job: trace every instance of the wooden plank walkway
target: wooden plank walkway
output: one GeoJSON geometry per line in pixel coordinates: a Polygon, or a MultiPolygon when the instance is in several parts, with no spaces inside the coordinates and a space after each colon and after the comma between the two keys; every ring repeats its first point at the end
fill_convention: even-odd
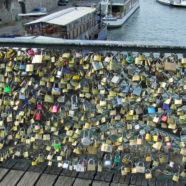
{"type": "Polygon", "coordinates": [[[0,186],[59,186],[63,186],[61,185],[68,186],[151,186],[155,185],[160,186],[182,186],[186,185],[186,180],[183,180],[178,183],[174,182],[170,179],[162,179],[162,178],[158,180],[154,178],[148,181],[144,178],[144,175],[137,174],[122,176],[119,174],[115,174],[108,172],[104,172],[100,173],[96,172],[92,172],[78,173],[74,171],[65,170],[61,168],[59,168],[54,164],[50,167],[43,163],[36,166],[31,166],[29,161],[21,160],[8,160],[0,164],[0,186]]]}

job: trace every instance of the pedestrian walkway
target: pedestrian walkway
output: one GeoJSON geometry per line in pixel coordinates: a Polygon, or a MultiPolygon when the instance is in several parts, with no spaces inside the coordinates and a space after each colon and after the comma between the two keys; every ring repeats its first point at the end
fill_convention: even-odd
{"type": "Polygon", "coordinates": [[[0,164],[0,186],[15,186],[13,185],[22,186],[46,186],[44,185],[50,186],[54,185],[55,186],[63,186],[61,185],[70,186],[128,186],[156,186],[154,185],[163,186],[167,185],[170,186],[184,186],[183,182],[178,183],[174,182],[170,179],[159,178],[159,179],[154,178],[149,181],[145,179],[143,174],[133,174],[125,176],[121,176],[120,174],[114,174],[110,172],[97,172],[91,171],[83,173],[79,173],[75,171],[66,170],[58,167],[55,163],[51,166],[47,166],[46,163],[42,163],[36,166],[32,166],[29,160],[14,159],[10,159],[0,164]]]}

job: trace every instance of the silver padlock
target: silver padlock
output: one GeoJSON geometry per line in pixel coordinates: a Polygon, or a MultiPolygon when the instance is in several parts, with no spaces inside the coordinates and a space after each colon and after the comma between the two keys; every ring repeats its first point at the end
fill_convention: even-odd
{"type": "Polygon", "coordinates": [[[110,154],[105,154],[104,159],[104,166],[108,168],[111,168],[112,164],[112,155],[110,154]]]}
{"type": "Polygon", "coordinates": [[[74,170],[76,170],[78,172],[85,172],[85,168],[84,163],[85,165],[85,160],[81,161],[83,162],[80,161],[76,164],[74,166],[74,170]]]}
{"type": "Polygon", "coordinates": [[[57,71],[56,77],[59,78],[61,78],[63,74],[63,66],[61,69],[57,71]]]}
{"type": "Polygon", "coordinates": [[[73,110],[77,110],[78,108],[78,99],[76,95],[74,95],[72,96],[71,97],[71,109],[73,110]],[[74,102],[74,97],[75,96],[75,100],[74,102]]]}
{"type": "Polygon", "coordinates": [[[174,163],[175,162],[171,161],[170,160],[169,165],[172,169],[174,167],[174,163]]]}
{"type": "Polygon", "coordinates": [[[82,145],[87,146],[89,146],[91,143],[90,135],[90,131],[88,131],[87,137],[86,135],[86,131],[83,131],[83,138],[81,140],[82,145]]]}
{"type": "Polygon", "coordinates": [[[21,93],[20,91],[19,96],[19,100],[25,100],[26,96],[25,98],[25,93],[21,93]]]}
{"type": "Polygon", "coordinates": [[[57,102],[62,103],[66,102],[65,101],[65,97],[66,99],[65,95],[63,96],[58,97],[57,102]]]}
{"type": "Polygon", "coordinates": [[[63,164],[62,168],[63,167],[65,169],[69,169],[69,165],[70,163],[67,159],[63,164]]]}
{"type": "Polygon", "coordinates": [[[75,111],[73,110],[69,110],[69,115],[70,117],[74,117],[75,113],[75,111]]]}

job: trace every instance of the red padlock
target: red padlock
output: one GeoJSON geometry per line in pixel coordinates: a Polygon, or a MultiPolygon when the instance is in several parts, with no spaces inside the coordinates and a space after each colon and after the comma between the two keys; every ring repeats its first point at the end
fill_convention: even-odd
{"type": "Polygon", "coordinates": [[[52,108],[52,113],[57,113],[59,108],[59,106],[58,105],[54,105],[52,108]]]}
{"type": "Polygon", "coordinates": [[[161,121],[163,122],[167,122],[168,116],[164,115],[161,117],[161,121]]]}
{"type": "Polygon", "coordinates": [[[159,133],[158,138],[159,141],[160,139],[161,141],[162,137],[159,133]]]}
{"type": "Polygon", "coordinates": [[[40,101],[38,102],[37,103],[37,110],[43,110],[42,102],[40,101]]]}
{"type": "Polygon", "coordinates": [[[41,113],[39,112],[35,114],[35,120],[40,121],[41,119],[41,113]]]}
{"type": "Polygon", "coordinates": [[[64,67],[66,67],[67,63],[67,61],[64,61],[63,66],[64,67]]]}

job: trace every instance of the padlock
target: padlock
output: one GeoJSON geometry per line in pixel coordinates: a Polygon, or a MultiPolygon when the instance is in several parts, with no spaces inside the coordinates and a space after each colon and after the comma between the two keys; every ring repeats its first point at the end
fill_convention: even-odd
{"type": "Polygon", "coordinates": [[[147,154],[146,158],[146,162],[151,162],[152,160],[152,156],[148,154],[147,154]]]}
{"type": "Polygon", "coordinates": [[[104,167],[111,168],[112,166],[112,155],[110,154],[105,154],[104,159],[104,167]]]}
{"type": "Polygon", "coordinates": [[[136,164],[134,163],[132,163],[131,172],[132,174],[136,174],[137,173],[136,164]]]}
{"type": "Polygon", "coordinates": [[[136,172],[139,173],[145,173],[145,167],[143,162],[138,162],[136,166],[136,172]]]}
{"type": "Polygon", "coordinates": [[[87,169],[89,171],[95,171],[96,169],[96,165],[95,160],[91,158],[91,159],[88,160],[87,169]]]}
{"type": "Polygon", "coordinates": [[[37,101],[36,109],[39,110],[43,110],[43,108],[42,101],[37,101]]]}
{"type": "Polygon", "coordinates": [[[164,102],[163,106],[163,110],[170,110],[170,105],[169,104],[165,104],[164,102]]]}
{"type": "Polygon", "coordinates": [[[164,156],[160,154],[159,157],[159,162],[162,164],[166,162],[166,160],[165,156],[164,156]]]}
{"type": "Polygon", "coordinates": [[[129,154],[125,155],[122,159],[122,162],[126,164],[129,164],[131,160],[131,158],[129,154]]]}
{"type": "Polygon", "coordinates": [[[60,79],[62,77],[63,73],[63,67],[57,71],[56,77],[60,79]]]}
{"type": "Polygon", "coordinates": [[[121,175],[124,175],[122,176],[127,175],[127,172],[125,170],[125,166],[122,166],[121,169],[121,175]]]}
{"type": "Polygon", "coordinates": [[[59,106],[57,105],[53,105],[52,109],[52,113],[57,113],[59,108],[59,106]]]}
{"type": "Polygon", "coordinates": [[[185,144],[186,140],[186,135],[185,133],[184,135],[182,130],[180,133],[180,138],[181,142],[184,142],[185,144]]]}
{"type": "Polygon", "coordinates": [[[63,163],[62,167],[63,169],[67,169],[68,171],[70,163],[68,160],[65,160],[63,163]]]}
{"type": "Polygon", "coordinates": [[[118,153],[114,158],[114,163],[120,163],[121,159],[120,155],[118,153]]]}
{"type": "Polygon", "coordinates": [[[59,95],[57,96],[61,95],[62,89],[57,87],[56,84],[57,83],[54,83],[52,89],[51,93],[53,94],[51,95],[59,95]]]}
{"type": "Polygon", "coordinates": [[[25,71],[26,69],[26,65],[21,63],[19,66],[19,70],[21,70],[25,71]]]}
{"type": "Polygon", "coordinates": [[[172,161],[170,161],[169,164],[170,167],[173,168],[175,163],[172,161]]]}
{"type": "Polygon", "coordinates": [[[169,142],[170,141],[170,137],[169,136],[165,136],[164,139],[165,142],[169,142]]]}
{"type": "Polygon", "coordinates": [[[25,97],[25,93],[20,92],[19,95],[19,100],[25,100],[26,96],[25,97]]]}
{"type": "Polygon", "coordinates": [[[75,166],[74,164],[74,169],[78,172],[85,172],[86,171],[85,164],[85,160],[81,161],[83,162],[79,161],[75,166]]]}
{"type": "Polygon", "coordinates": [[[157,141],[151,146],[154,148],[158,150],[160,150],[162,146],[162,141],[160,142],[161,141],[157,141]]]}
{"type": "Polygon", "coordinates": [[[73,110],[77,110],[78,108],[78,100],[77,96],[73,95],[72,97],[71,95],[71,109],[73,110]],[[74,99],[75,96],[75,101],[74,99]]]}
{"type": "Polygon", "coordinates": [[[33,72],[34,70],[34,65],[32,64],[26,64],[26,72],[33,72]]]}
{"type": "Polygon", "coordinates": [[[163,115],[162,117],[161,115],[161,121],[166,123],[168,118],[168,116],[167,115],[163,115]]]}
{"type": "Polygon", "coordinates": [[[147,169],[145,175],[145,179],[152,179],[152,173],[150,169],[147,169]]]}
{"type": "Polygon", "coordinates": [[[75,115],[75,111],[73,110],[69,110],[68,116],[70,117],[74,117],[75,115]]]}
{"type": "Polygon", "coordinates": [[[86,131],[83,131],[83,136],[81,140],[81,144],[84,146],[89,146],[91,143],[90,135],[90,131],[89,130],[87,135],[86,136],[86,131]]]}
{"type": "Polygon", "coordinates": [[[60,149],[61,149],[61,144],[59,140],[54,140],[54,143],[52,145],[55,150],[60,149]]]}
{"type": "Polygon", "coordinates": [[[4,89],[4,93],[10,93],[11,91],[11,90],[10,86],[5,86],[4,89]]]}
{"type": "Polygon", "coordinates": [[[64,95],[59,97],[58,96],[57,102],[62,103],[66,102],[65,101],[66,96],[64,95]]]}
{"type": "Polygon", "coordinates": [[[39,110],[35,115],[35,119],[36,121],[40,121],[41,119],[41,114],[39,110]]]}
{"type": "Polygon", "coordinates": [[[152,138],[150,133],[146,133],[145,136],[145,140],[147,141],[151,141],[152,139],[150,138],[152,138]]]}
{"type": "Polygon", "coordinates": [[[112,153],[113,148],[112,145],[111,145],[104,143],[101,145],[101,151],[103,152],[107,152],[112,153]]]}
{"type": "Polygon", "coordinates": [[[27,53],[31,56],[34,56],[35,54],[34,50],[30,49],[30,51],[29,49],[27,53]]]}
{"type": "Polygon", "coordinates": [[[35,54],[32,59],[32,63],[37,64],[38,64],[42,63],[43,59],[43,55],[41,53],[40,55],[36,54],[35,54]]]}
{"type": "Polygon", "coordinates": [[[142,145],[143,143],[143,136],[142,135],[138,135],[137,138],[136,143],[137,141],[137,145],[142,145]],[[140,136],[141,136],[141,137],[140,138],[140,136]]]}
{"type": "Polygon", "coordinates": [[[154,114],[156,111],[154,107],[148,107],[148,113],[150,114],[154,114]]]}
{"type": "Polygon", "coordinates": [[[179,180],[179,175],[178,174],[174,174],[172,178],[173,181],[178,182],[179,180]]]}

